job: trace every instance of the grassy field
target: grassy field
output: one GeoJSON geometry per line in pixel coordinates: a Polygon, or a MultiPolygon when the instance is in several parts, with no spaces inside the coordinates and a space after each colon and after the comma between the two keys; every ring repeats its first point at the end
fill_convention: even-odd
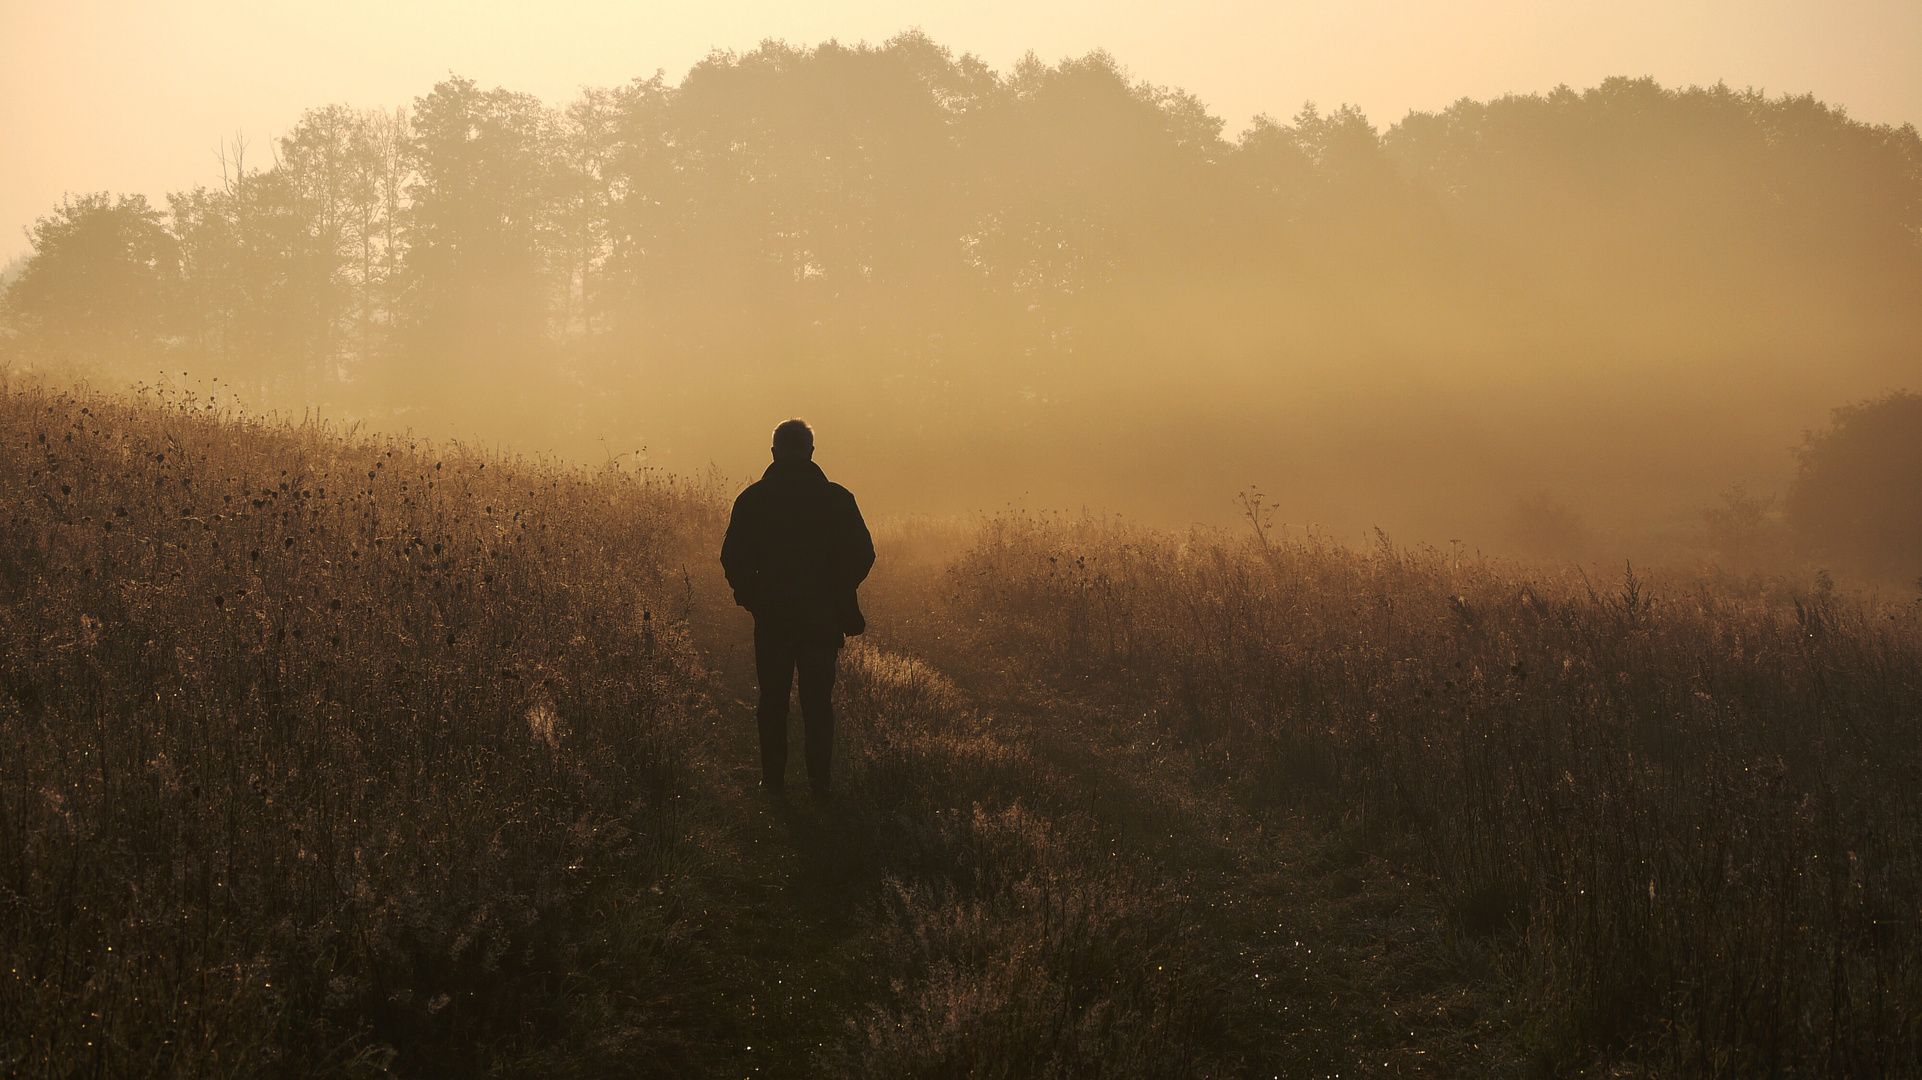
{"type": "Polygon", "coordinates": [[[969,630],[952,659],[1089,702],[1144,740],[1180,746],[1214,781],[1223,799],[1263,819],[1321,813],[1426,882],[1452,945],[1484,954],[1519,1005],[1516,1049],[1542,1073],[1589,1063],[1708,1075],[1913,1073],[1921,1064],[1922,941],[1915,920],[1922,889],[1922,648],[1922,604],[1838,596],[1824,574],[1809,582],[1638,574],[1631,566],[1605,584],[1576,569],[1532,570],[1433,549],[1353,551],[1310,540],[1283,542],[1256,528],[1248,537],[1158,535],[1095,522],[993,521],[950,572],[951,605],[937,622],[969,630]]]}
{"type": "Polygon", "coordinates": [[[0,847],[0,1073],[30,1077],[336,1075],[717,1076],[1903,1075],[1922,1069],[1921,610],[1807,580],[1530,568],[1386,542],[1364,552],[1258,529],[1173,535],[1081,518],[1004,517],[953,529],[882,527],[882,561],[864,595],[874,631],[843,655],[835,802],[775,805],[757,798],[747,633],[713,562],[730,492],[661,476],[567,466],[233,415],[192,397],[106,398],[10,386],[0,400],[0,847]]]}

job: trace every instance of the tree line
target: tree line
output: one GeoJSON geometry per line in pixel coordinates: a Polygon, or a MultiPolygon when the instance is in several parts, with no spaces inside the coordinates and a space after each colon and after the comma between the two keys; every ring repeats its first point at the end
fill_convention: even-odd
{"type": "Polygon", "coordinates": [[[7,363],[136,379],[160,368],[215,375],[260,403],[318,405],[349,416],[534,423],[541,432],[672,431],[720,403],[777,402],[821,391],[888,430],[1019,428],[1098,415],[1119,399],[1143,408],[1276,370],[1397,356],[1543,370],[1572,357],[1752,364],[1774,357],[1912,358],[1922,332],[1922,141],[1914,128],[1865,125],[1812,98],[1628,79],[1413,113],[1382,131],[1351,106],[1258,120],[1234,138],[1194,95],[1138,81],[1102,52],[1049,65],[1031,56],[1004,73],[910,33],[876,46],[766,44],[746,53],[715,53],[672,85],[658,74],[556,105],[452,76],[402,110],[313,109],[273,145],[269,161],[240,161],[219,185],[170,194],[162,207],[136,195],[74,195],[31,228],[32,253],[0,300],[7,363]]]}

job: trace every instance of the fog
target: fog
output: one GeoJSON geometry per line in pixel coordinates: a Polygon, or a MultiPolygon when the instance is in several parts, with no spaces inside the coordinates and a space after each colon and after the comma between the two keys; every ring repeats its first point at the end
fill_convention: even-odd
{"type": "Polygon", "coordinates": [[[1142,81],[1107,53],[994,67],[916,32],[874,46],[784,45],[712,55],[675,81],[659,75],[552,101],[450,75],[392,110],[317,105],[268,146],[231,147],[223,181],[166,196],[74,195],[40,221],[0,303],[0,359],[11,371],[115,385],[168,380],[266,408],[593,462],[751,480],[775,422],[799,414],[816,425],[821,464],[878,518],[1020,509],[1116,514],[1159,524],[1234,521],[1239,493],[1256,489],[1290,526],[1568,558],[1683,556],[1701,544],[1702,513],[1732,487],[1779,492],[1792,474],[1791,447],[1837,407],[1922,380],[1922,142],[1913,126],[1866,125],[1817,98],[1619,78],[1375,119],[1351,107],[1291,109],[1235,130],[1196,95],[1142,81]]]}

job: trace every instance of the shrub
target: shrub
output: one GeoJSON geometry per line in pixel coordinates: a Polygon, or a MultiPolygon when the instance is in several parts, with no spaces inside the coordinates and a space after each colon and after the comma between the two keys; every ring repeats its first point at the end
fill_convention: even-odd
{"type": "Polygon", "coordinates": [[[1586,524],[1577,512],[1547,492],[1537,492],[1519,497],[1511,509],[1507,525],[1507,537],[1514,550],[1521,554],[1537,558],[1574,559],[1583,555],[1591,545],[1586,524]]]}
{"type": "Polygon", "coordinates": [[[1726,566],[1736,569],[1753,569],[1775,565],[1785,553],[1785,536],[1779,513],[1775,512],[1773,497],[1763,498],[1749,494],[1743,486],[1737,485],[1722,494],[1722,505],[1703,512],[1707,546],[1715,558],[1726,566]]]}
{"type": "Polygon", "coordinates": [[[1797,453],[1799,468],[1786,500],[1786,520],[1805,553],[1860,572],[1907,581],[1922,571],[1922,395],[1900,391],[1834,410],[1828,431],[1809,433],[1797,453]]]}

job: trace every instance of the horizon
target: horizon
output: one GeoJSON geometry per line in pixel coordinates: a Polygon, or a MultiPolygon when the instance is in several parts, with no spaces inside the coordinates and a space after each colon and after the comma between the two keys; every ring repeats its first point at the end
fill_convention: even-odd
{"type": "Polygon", "coordinates": [[[1584,90],[1611,76],[1650,77],[1667,87],[1724,85],[1774,96],[1809,94],[1863,122],[1899,126],[1922,119],[1922,68],[1909,60],[1922,49],[1922,5],[1867,1],[1839,7],[1793,2],[1688,5],[1565,3],[1548,10],[1492,0],[1459,11],[1394,0],[1333,11],[1217,3],[1196,14],[1064,2],[1044,5],[858,4],[800,14],[766,4],[736,4],[685,13],[591,3],[462,14],[464,30],[450,34],[451,3],[416,4],[399,14],[362,3],[239,14],[214,1],[132,12],[115,2],[39,10],[1,4],[0,91],[14,105],[0,125],[13,165],[0,180],[0,265],[29,252],[26,230],[68,196],[103,190],[144,195],[159,206],[168,192],[219,183],[221,148],[243,140],[252,161],[272,161],[274,145],[306,109],[336,103],[361,107],[403,108],[451,73],[560,103],[587,86],[610,86],[662,72],[673,84],[711,52],[746,52],[765,40],[878,44],[911,29],[1003,72],[1029,52],[1046,62],[1105,50],[1135,79],[1192,93],[1237,137],[1261,114],[1285,120],[1306,104],[1358,106],[1378,130],[1460,100],[1544,93],[1562,85],[1584,90]]]}

